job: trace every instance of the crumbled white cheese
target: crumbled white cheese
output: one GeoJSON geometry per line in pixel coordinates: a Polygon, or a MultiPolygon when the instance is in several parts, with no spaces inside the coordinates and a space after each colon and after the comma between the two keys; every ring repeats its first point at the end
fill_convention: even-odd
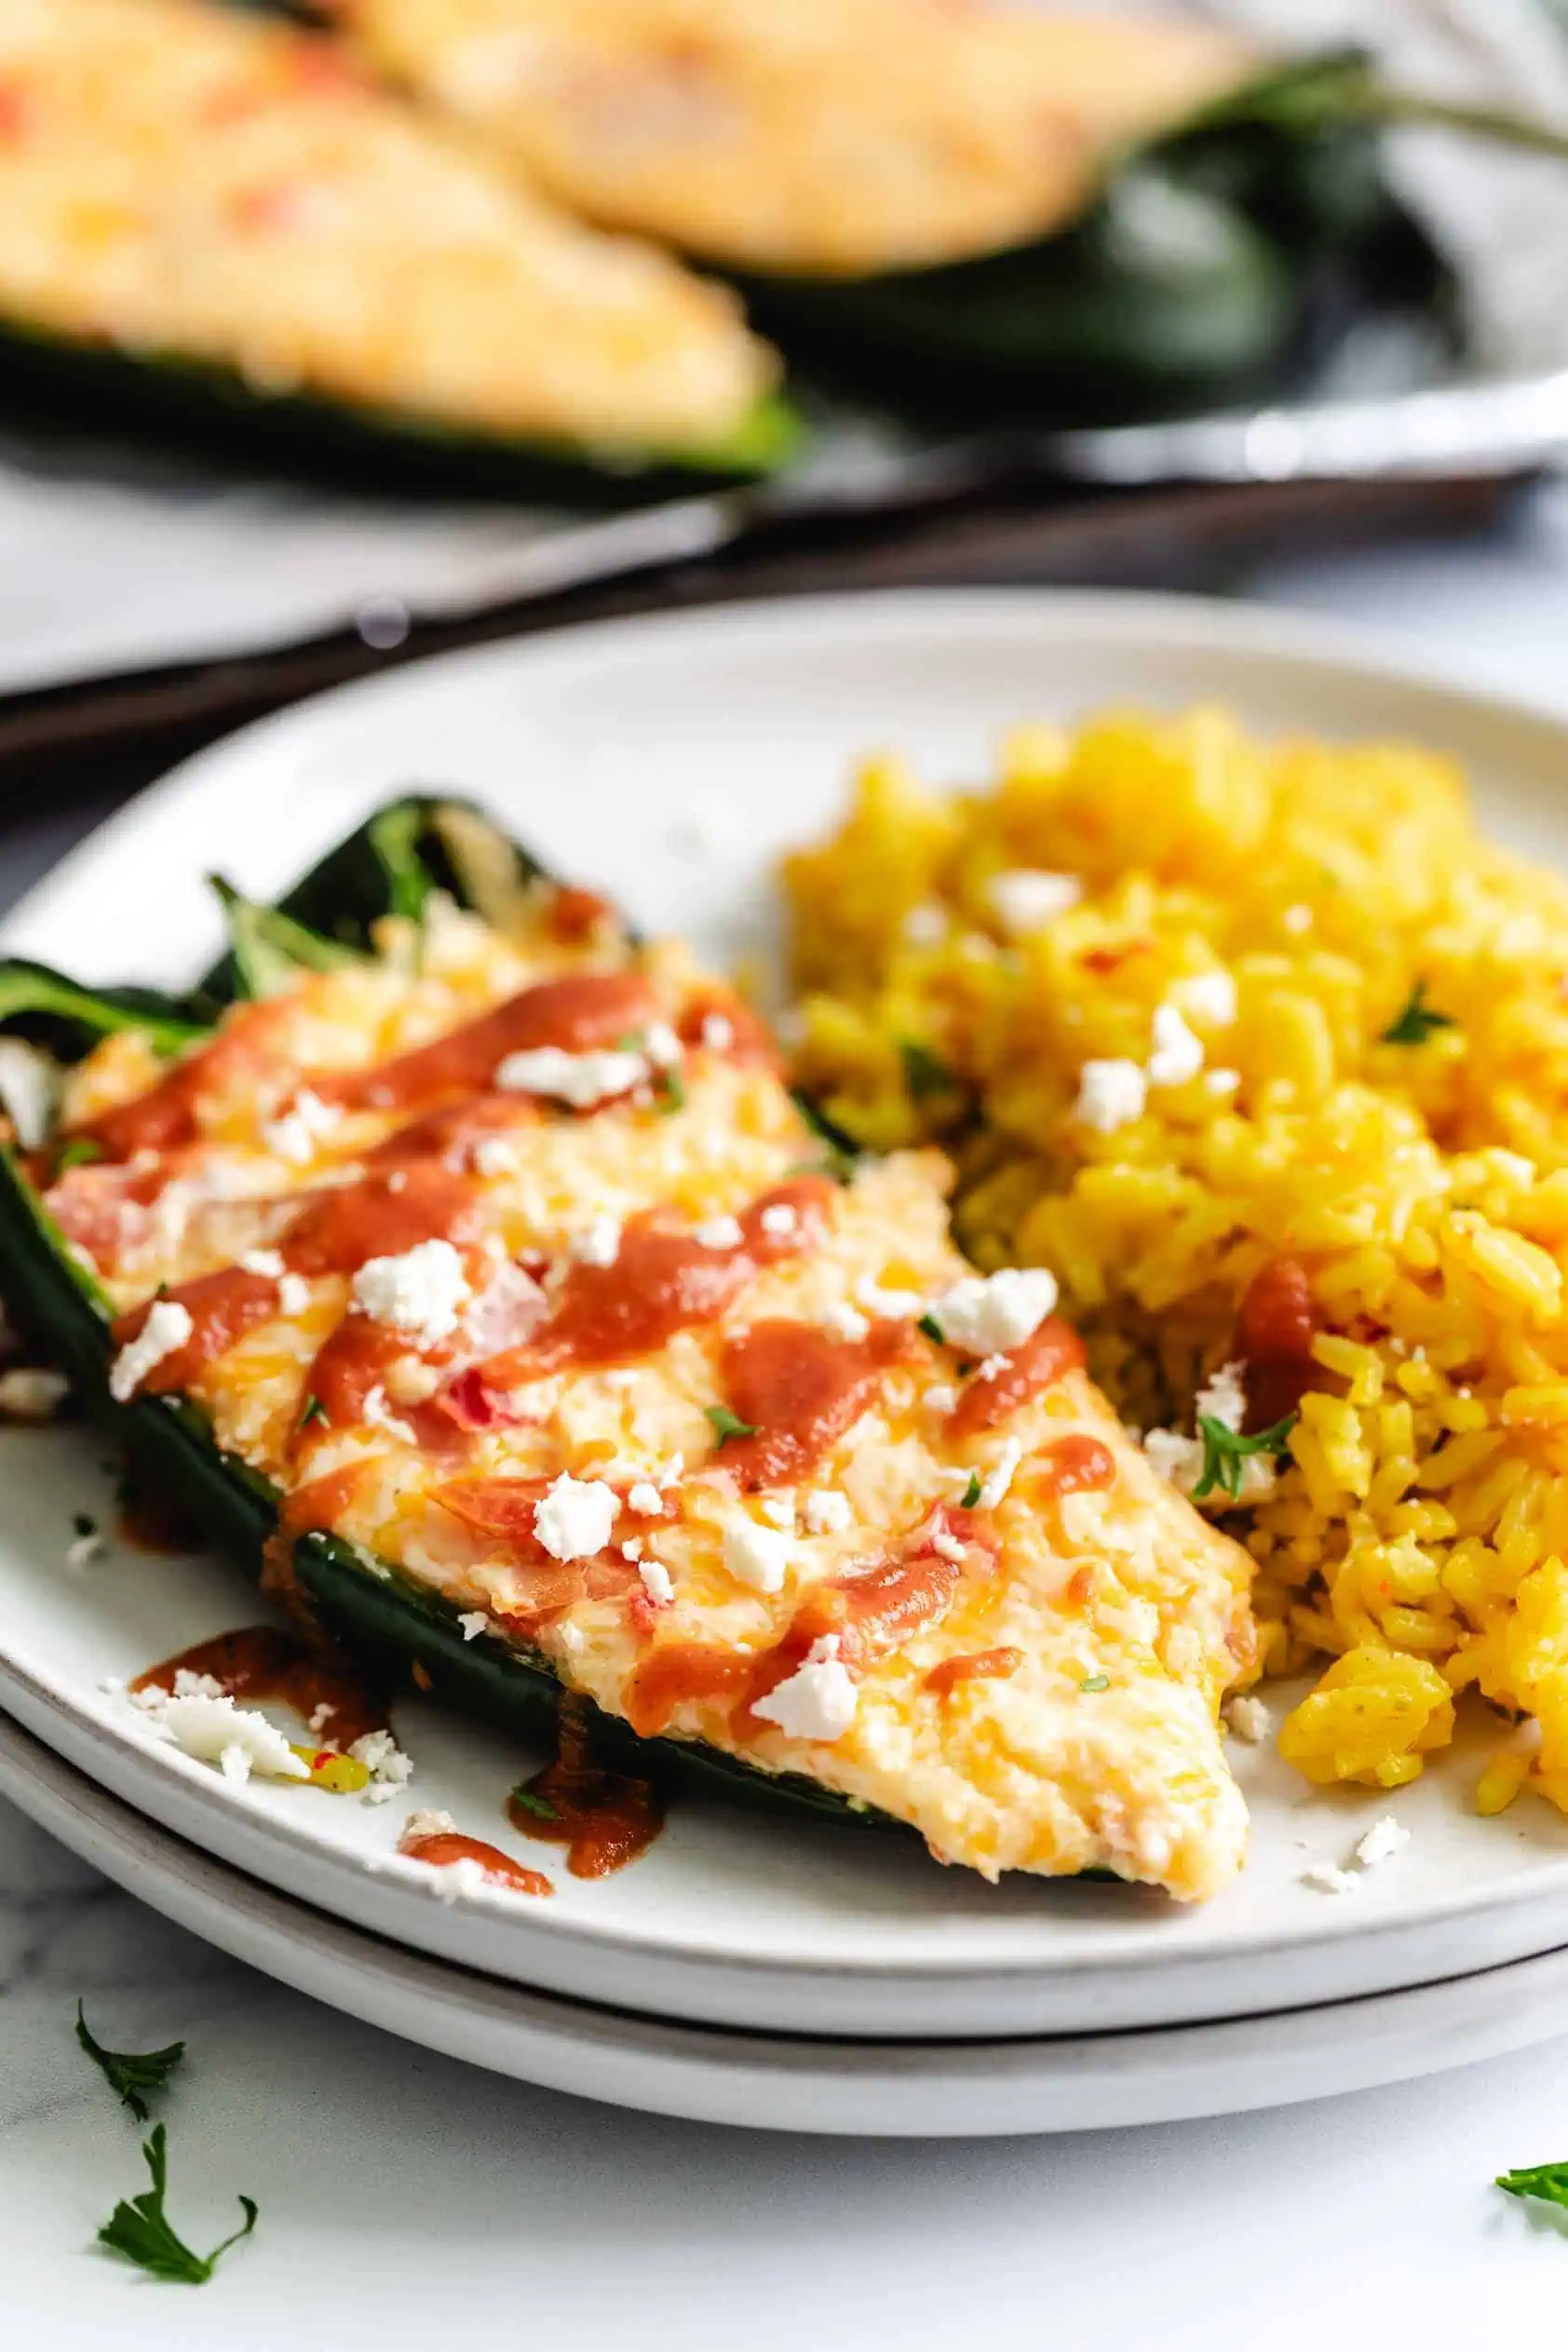
{"type": "Polygon", "coordinates": [[[301,1089],[280,1115],[262,1126],[262,1140],[268,1150],[291,1164],[304,1166],[314,1158],[318,1142],[339,1124],[343,1114],[338,1108],[324,1102],[308,1088],[301,1089]]]}
{"type": "Polygon", "coordinates": [[[146,1715],[158,1735],[196,1760],[216,1764],[226,1778],[243,1784],[251,1775],[288,1779],[308,1779],[308,1766],[294,1754],[286,1737],[260,1711],[242,1708],[208,1677],[191,1677],[194,1687],[182,1687],[178,1680],[173,1694],[150,1689],[135,1694],[135,1703],[146,1715]]]}
{"type": "Polygon", "coordinates": [[[1237,1694],[1227,1700],[1223,1710],[1225,1722],[1233,1734],[1246,1744],[1258,1745],[1265,1739],[1273,1724],[1272,1710],[1263,1700],[1250,1694],[1237,1694]]]}
{"type": "Polygon", "coordinates": [[[962,1564],[968,1555],[966,1546],[956,1537],[943,1529],[938,1529],[930,1537],[932,1550],[939,1557],[952,1563],[962,1564]]]}
{"type": "Polygon", "coordinates": [[[666,1021],[658,1021],[649,1024],[642,1035],[642,1050],[648,1062],[656,1069],[666,1070],[675,1067],[683,1058],[683,1047],[674,1029],[666,1021]]]}
{"type": "Polygon", "coordinates": [[[994,1508],[1006,1495],[1023,1455],[1023,1447],[1020,1440],[1010,1438],[1004,1441],[996,1460],[982,1480],[976,1507],[986,1510],[994,1508]]]}
{"type": "Polygon", "coordinates": [[[572,1656],[580,1653],[585,1645],[585,1637],[581,1628],[570,1620],[561,1620],[557,1629],[557,1636],[561,1648],[572,1656]]]}
{"type": "Polygon", "coordinates": [[[1308,1866],[1301,1874],[1301,1883],[1318,1891],[1332,1895],[1344,1895],[1354,1891],[1360,1882],[1358,1872],[1342,1869],[1323,1860],[1308,1866]]]}
{"type": "Polygon", "coordinates": [[[20,1147],[29,1152],[39,1149],[49,1136],[54,1121],[60,1083],[57,1066],[39,1049],[20,1038],[0,1038],[0,1105],[10,1119],[20,1147]]]}
{"type": "Polygon", "coordinates": [[[778,1725],[790,1738],[831,1743],[843,1736],[854,1719],[857,1703],[857,1688],[842,1659],[840,1638],[832,1634],[817,1641],[801,1667],[753,1705],[753,1713],[778,1725]]]}
{"type": "Polygon", "coordinates": [[[497,1178],[516,1173],[519,1166],[516,1141],[505,1135],[490,1135],[479,1139],[473,1145],[469,1156],[474,1171],[486,1178],[497,1178]]]}
{"type": "Polygon", "coordinates": [[[725,1567],[737,1580],[762,1593],[776,1593],[782,1588],[793,1551],[793,1543],[791,1533],[760,1525],[748,1518],[729,1523],[723,1531],[723,1559],[725,1567]]]}
{"type": "Polygon", "coordinates": [[[758,1506],[764,1520],[774,1527],[792,1533],[796,1525],[796,1498],[791,1492],[763,1497],[758,1506]]]}
{"type": "Polygon", "coordinates": [[[15,1367],[0,1374],[0,1416],[36,1424],[51,1419],[69,1393],[69,1383],[65,1375],[47,1368],[15,1367]]]}
{"type": "Polygon", "coordinates": [[[534,1507],[534,1531],[541,1544],[553,1558],[564,1561],[591,1557],[606,1548],[620,1503],[612,1487],[600,1480],[580,1480],[564,1472],[556,1479],[534,1507]]]}
{"type": "Polygon", "coordinates": [[[237,1262],[242,1270],[263,1278],[280,1279],[285,1272],[284,1260],[277,1249],[252,1249],[242,1253],[237,1262]]]}
{"type": "Polygon", "coordinates": [[[398,1255],[373,1257],[358,1269],[352,1281],[353,1305],[375,1320],[394,1326],[426,1346],[449,1336],[456,1328],[460,1313],[471,1294],[459,1252],[448,1240],[431,1238],[398,1255]]]}
{"type": "Polygon", "coordinates": [[[453,1862],[431,1867],[429,1871],[430,1890],[443,1906],[449,1907],[465,1898],[474,1898],[497,1891],[495,1883],[491,1880],[481,1862],[471,1855],[463,1855],[453,1862]]]}
{"type": "Polygon", "coordinates": [[[624,1392],[637,1386],[639,1374],[635,1368],[625,1367],[607,1370],[602,1376],[605,1386],[613,1391],[624,1392]]]}
{"type": "Polygon", "coordinates": [[[582,1264],[602,1268],[613,1265],[619,1256],[622,1239],[622,1226],[619,1221],[610,1215],[599,1215],[592,1219],[588,1225],[571,1238],[568,1247],[571,1257],[582,1264]]]}
{"type": "Polygon", "coordinates": [[[287,1318],[293,1319],[304,1314],[310,1306],[310,1286],[305,1277],[294,1272],[286,1272],[278,1282],[278,1305],[280,1314],[287,1318]]]}
{"type": "Polygon", "coordinates": [[[1235,980],[1229,973],[1218,970],[1192,976],[1177,983],[1171,991],[1172,999],[1185,1015],[1210,1027],[1221,1028],[1234,1025],[1237,1011],[1237,997],[1235,980]]]}
{"type": "Polygon", "coordinates": [[[177,1301],[155,1299],[139,1333],[119,1351],[112,1364],[109,1376],[110,1393],[116,1402],[128,1402],[155,1366],[186,1344],[193,1334],[194,1323],[188,1309],[177,1301]]]}
{"type": "Polygon", "coordinates": [[[374,1805],[389,1802],[412,1776],[413,1762],[399,1746],[390,1729],[378,1728],[357,1738],[345,1751],[350,1757],[363,1764],[371,1775],[371,1782],[363,1792],[362,1801],[374,1805]]]}
{"type": "Polygon", "coordinates": [[[846,1495],[831,1490],[812,1494],[805,1499],[804,1515],[806,1529],[815,1535],[845,1533],[853,1522],[853,1510],[846,1495]]]}
{"type": "Polygon", "coordinates": [[[900,925],[901,937],[907,944],[919,948],[934,947],[943,943],[952,926],[948,909],[940,902],[929,901],[917,904],[907,911],[900,925]]]}
{"type": "Polygon", "coordinates": [[[1156,1007],[1153,1017],[1153,1048],[1146,1065],[1149,1083],[1158,1086],[1182,1086],[1196,1076],[1203,1066],[1206,1056],[1202,1040],[1191,1030],[1178,1007],[1168,1002],[1156,1007]]]}
{"type": "Polygon", "coordinates": [[[1075,1116],[1093,1130],[1109,1134],[1142,1116],[1146,1103],[1147,1083],[1142,1068],[1127,1058],[1087,1061],[1080,1073],[1079,1089],[1074,1107],[1075,1116]]]}
{"type": "Polygon", "coordinates": [[[702,1248],[716,1250],[733,1250],[740,1248],[744,1239],[743,1230],[737,1220],[731,1215],[720,1215],[694,1227],[692,1237],[702,1248]]]}
{"type": "Polygon", "coordinates": [[[1143,1435],[1142,1447],[1146,1457],[1158,1475],[1183,1493],[1188,1492],[1200,1479],[1204,1458],[1204,1448],[1201,1440],[1165,1427],[1153,1427],[1143,1435]]]}
{"type": "Polygon", "coordinates": [[[934,1417],[940,1419],[945,1418],[953,1411],[959,1399],[959,1392],[953,1385],[938,1384],[927,1390],[922,1399],[923,1408],[934,1417]]]}
{"type": "Polygon", "coordinates": [[[466,1642],[475,1640],[488,1630],[489,1619],[483,1611],[460,1612],[456,1621],[466,1642]]]}
{"type": "Polygon", "coordinates": [[[968,1276],[934,1302],[930,1310],[946,1341],[983,1358],[1016,1347],[1030,1338],[1057,1304],[1057,1279],[1047,1268],[1009,1266],[987,1277],[968,1276]]]}
{"type": "Polygon", "coordinates": [[[994,1380],[1007,1368],[1009,1359],[1005,1353],[997,1353],[986,1357],[975,1369],[975,1378],[983,1381],[994,1380]]]}
{"type": "Polygon", "coordinates": [[[1241,1084],[1241,1073],[1229,1067],[1215,1067],[1205,1071],[1202,1081],[1205,1090],[1216,1096],[1230,1094],[1237,1090],[1241,1084]]]}
{"type": "Polygon", "coordinates": [[[870,1326],[868,1318],[856,1308],[845,1304],[832,1304],[825,1310],[821,1318],[823,1327],[832,1337],[847,1342],[857,1342],[868,1336],[870,1326]]]}
{"type": "Polygon", "coordinates": [[[1358,1842],[1355,1851],[1357,1860],[1364,1871],[1379,1866],[1399,1852],[1410,1842],[1411,1833],[1390,1814],[1379,1818],[1358,1842]]]}
{"type": "Polygon", "coordinates": [[[662,1516],[665,1507],[664,1498],[658,1488],[649,1480],[643,1480],[632,1484],[628,1495],[628,1504],[630,1511],[642,1516],[662,1516]]]}
{"type": "Polygon", "coordinates": [[[1245,1364],[1238,1360],[1233,1360],[1222,1365],[1196,1394],[1196,1413],[1214,1420],[1232,1432],[1239,1432],[1245,1416],[1246,1401],[1244,1383],[1245,1364]]]}
{"type": "Polygon", "coordinates": [[[445,1810],[435,1808],[421,1808],[412,1812],[406,1817],[399,1838],[400,1847],[428,1837],[453,1833],[457,1828],[454,1818],[445,1810]]]}
{"type": "Polygon", "coordinates": [[[1022,867],[997,873],[991,882],[991,901],[1005,929],[1014,938],[1038,931],[1077,904],[1083,894],[1083,884],[1077,876],[1022,867]]]}
{"type": "Polygon", "coordinates": [[[763,1209],[760,1220],[762,1230],[771,1237],[777,1239],[788,1238],[797,1232],[799,1224],[798,1213],[794,1206],[788,1202],[773,1202],[763,1209]]]}
{"type": "Polygon", "coordinates": [[[903,1289],[885,1288],[869,1276],[858,1281],[855,1291],[856,1304],[873,1319],[901,1320],[917,1318],[926,1311],[926,1302],[923,1293],[903,1289]]]}
{"type": "Polygon", "coordinates": [[[666,1489],[679,1482],[684,1473],[684,1460],[681,1453],[673,1453],[655,1462],[650,1474],[654,1483],[661,1489],[666,1489]]]}
{"type": "Polygon", "coordinates": [[[659,1562],[644,1561],[639,1564],[639,1575],[647,1597],[656,1603],[668,1603],[674,1599],[674,1584],[667,1569],[659,1562]]]}
{"type": "Polygon", "coordinates": [[[714,1053],[727,1053],[734,1042],[733,1023],[723,1014],[711,1012],[704,1016],[700,1033],[702,1045],[714,1053]]]}
{"type": "Polygon", "coordinates": [[[493,1084],[502,1090],[539,1095],[562,1102],[576,1109],[587,1109],[629,1091],[650,1076],[650,1063],[642,1053],[623,1048],[574,1054],[558,1048],[547,1047],[512,1053],[504,1059],[493,1074],[493,1084]]]}
{"type": "Polygon", "coordinates": [[[621,1557],[634,1565],[642,1560],[645,1547],[644,1538],[638,1536],[624,1540],[618,1547],[621,1557]]]}
{"type": "Polygon", "coordinates": [[[377,1383],[366,1395],[361,1409],[362,1419],[366,1426],[383,1430],[411,1444],[417,1443],[416,1433],[409,1425],[397,1417],[391,1411],[385,1388],[377,1383]]]}

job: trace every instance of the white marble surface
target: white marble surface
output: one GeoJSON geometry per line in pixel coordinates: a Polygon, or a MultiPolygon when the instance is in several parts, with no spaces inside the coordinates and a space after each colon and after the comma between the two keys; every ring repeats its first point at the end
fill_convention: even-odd
{"type": "MultiPolygon", "coordinates": [[[[0,2346],[19,2352],[375,2344],[388,2351],[583,2345],[592,2352],[777,2352],[886,2343],[921,2352],[976,2335],[991,2346],[1102,2352],[1291,2352],[1560,2341],[1568,2294],[1568,2218],[1521,2207],[1488,2187],[1496,2170],[1568,2155],[1568,2036],[1530,2055],[1386,2091],[1227,2121],[1065,2139],[903,2145],[737,2133],[632,2116],[504,2082],[392,2041],[228,1962],[118,1893],[0,1803],[0,2346]],[[201,2245],[231,2226],[233,2191],[250,2191],[263,2206],[257,2236],[199,2291],[144,2280],[91,2244],[115,2199],[144,2185],[135,2127],[118,2113],[71,2034],[78,1994],[103,2038],[136,2048],[185,2035],[191,2058],[168,2104],[174,2218],[201,2245]]],[[[1482,542],[1269,568],[1250,592],[1352,615],[1440,646],[1454,671],[1568,703],[1568,496],[1553,493],[1482,542]]]]}

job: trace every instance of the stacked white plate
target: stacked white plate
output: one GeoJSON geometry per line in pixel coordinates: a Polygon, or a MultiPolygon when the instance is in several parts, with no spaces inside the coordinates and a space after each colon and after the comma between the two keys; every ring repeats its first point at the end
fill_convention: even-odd
{"type": "MultiPolygon", "coordinates": [[[[1241,1885],[1201,1911],[1118,1886],[981,1881],[932,1864],[914,1842],[686,1795],[654,1850],[616,1878],[584,1884],[533,1848],[558,1886],[554,1899],[437,1899],[430,1874],[394,1854],[403,1806],[373,1808],[279,1785],[239,1787],[148,1738],[102,1684],[258,1614],[250,1588],[223,1563],[128,1553],[67,1569],[73,1514],[114,1524],[101,1445],[69,1430],[1,1433],[0,1788],[113,1876],[229,1950],[358,2015],[492,2067],[624,2102],[721,2120],[848,2131],[972,2132],[1068,2129],[1221,2111],[1388,2080],[1568,2030],[1568,1821],[1533,1800],[1487,1823],[1469,1805],[1478,1758],[1459,1749],[1393,1807],[1411,1842],[1338,1897],[1309,1883],[1313,1863],[1342,1863],[1384,1805],[1361,1792],[1311,1792],[1265,1747],[1235,1751],[1255,1829],[1241,1885]]],[[[1318,627],[1189,602],[978,592],[805,602],[612,626],[407,669],[266,722],[187,765],[101,830],[11,918],[6,944],[95,978],[184,979],[219,943],[199,876],[217,864],[261,896],[279,889],[376,802],[407,784],[452,786],[484,799],[557,870],[617,894],[641,925],[680,929],[723,960],[766,939],[773,856],[829,820],[857,752],[896,745],[936,780],[978,777],[1004,728],[1117,702],[1228,701],[1253,727],[1419,737],[1469,764],[1494,832],[1568,867],[1568,728],[1372,661],[1318,627]]],[[[409,1799],[528,1852],[500,1818],[519,1751],[486,1729],[410,1705],[398,1728],[417,1766],[409,1799]]]]}

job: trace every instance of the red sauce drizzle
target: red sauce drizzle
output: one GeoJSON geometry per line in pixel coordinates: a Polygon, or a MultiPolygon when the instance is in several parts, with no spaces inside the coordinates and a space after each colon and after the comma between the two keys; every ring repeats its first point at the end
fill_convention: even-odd
{"type": "Polygon", "coordinates": [[[398,1851],[406,1857],[435,1867],[448,1867],[467,1860],[480,1864],[487,1879],[531,1897],[549,1897],[554,1891],[548,1877],[518,1862],[492,1844],[456,1832],[436,1832],[402,1839],[398,1851]]]}
{"type": "Polygon", "coordinates": [[[552,935],[564,944],[580,944],[591,940],[596,932],[612,926],[618,929],[620,919],[615,904],[602,896],[581,885],[557,885],[549,900],[548,920],[552,935]]]}
{"type": "Polygon", "coordinates": [[[287,1265],[303,1275],[354,1274],[372,1257],[400,1254],[427,1240],[456,1238],[466,1226],[475,1200],[473,1181],[430,1160],[403,1169],[378,1172],[355,1183],[314,1194],[279,1244],[287,1265]]]}
{"type": "Polygon", "coordinates": [[[530,1838],[567,1846],[569,1872],[582,1879],[599,1879],[620,1870],[647,1849],[664,1826],[664,1806],[651,1783],[595,1764],[589,1749],[587,1710],[567,1698],[559,1710],[557,1757],[509,1800],[507,1813],[512,1825],[530,1838]],[[530,1797],[548,1807],[555,1818],[536,1810],[525,1801],[530,1797]]]}
{"type": "Polygon", "coordinates": [[[658,1017],[658,1001],[649,981],[639,973],[576,974],[538,983],[433,1042],[379,1065],[318,1074],[308,1083],[320,1099],[349,1108],[398,1108],[486,1088],[498,1064],[510,1053],[549,1047],[578,1052],[611,1047],[625,1034],[641,1029],[658,1017]]]}
{"type": "Polygon", "coordinates": [[[111,1160],[127,1160],[139,1151],[164,1152],[196,1140],[202,1098],[241,1085],[252,1085],[272,1058],[264,1041],[280,1019],[277,999],[235,1007],[212,1039],[173,1064],[153,1088],[133,1100],[102,1114],[74,1132],[94,1139],[111,1160]]]}
{"type": "Polygon", "coordinates": [[[181,1670],[210,1677],[234,1700],[272,1701],[289,1707],[308,1726],[319,1709],[331,1710],[313,1735],[334,1748],[345,1749],[360,1737],[386,1725],[385,1709],[345,1663],[307,1647],[298,1637],[269,1626],[241,1629],[198,1643],[146,1669],[129,1684],[132,1691],[155,1688],[171,1694],[181,1670]]]}
{"type": "Polygon", "coordinates": [[[978,1372],[969,1379],[947,1421],[948,1433],[956,1438],[984,1431],[1085,1362],[1083,1345],[1075,1333],[1061,1319],[1047,1318],[1029,1338],[1008,1353],[991,1371],[978,1372]]]}
{"type": "Polygon", "coordinates": [[[515,1094],[484,1092],[459,1101],[398,1127],[363,1156],[368,1167],[401,1169],[425,1160],[435,1160],[454,1170],[469,1167],[474,1144],[486,1137],[541,1124],[542,1114],[532,1099],[515,1094]]]}
{"type": "MultiPolygon", "coordinates": [[[[166,1394],[188,1390],[203,1368],[223,1354],[248,1331],[277,1313],[278,1285],[271,1276],[252,1274],[235,1264],[200,1277],[165,1291],[165,1299],[184,1306],[194,1325],[189,1338],[153,1365],[139,1386],[138,1394],[166,1394]]],[[[110,1332],[116,1350],[139,1335],[156,1302],[152,1299],[115,1318],[110,1332]]]]}
{"type": "Polygon", "coordinates": [[[352,1506],[358,1492],[362,1464],[356,1462],[291,1488],[284,1497],[279,1513],[279,1537],[291,1537],[311,1532],[331,1530],[352,1506]]]}
{"type": "Polygon", "coordinates": [[[783,1060],[771,1032],[761,1017],[732,992],[713,989],[694,995],[683,1007],[676,1030],[683,1045],[699,1049],[706,1044],[703,1034],[704,1024],[711,1016],[728,1023],[730,1042],[721,1049],[723,1057],[741,1066],[760,1068],[780,1074],[783,1060]]]}
{"type": "Polygon", "coordinates": [[[683,1704],[732,1703],[747,1689],[754,1661],[749,1654],[697,1642],[679,1641],[656,1645],[638,1664],[623,1691],[622,1709],[633,1730],[642,1737],[654,1737],[665,1730],[683,1704]]]}
{"type": "Polygon", "coordinates": [[[128,1548],[154,1555],[169,1557],[189,1555],[203,1549],[203,1538],[170,1498],[128,1477],[118,1498],[115,1520],[117,1535],[128,1548]]]}
{"type": "MultiPolygon", "coordinates": [[[[159,1164],[134,1168],[108,1163],[81,1165],[69,1169],[44,1191],[49,1210],[66,1240],[84,1250],[100,1267],[112,1265],[125,1250],[143,1237],[149,1225],[145,1211],[175,1172],[167,1160],[159,1164]]],[[[44,1189],[46,1172],[40,1168],[35,1179],[44,1189]]]]}
{"type": "Polygon", "coordinates": [[[737,1221],[742,1233],[739,1245],[727,1249],[708,1248],[688,1233],[671,1232],[655,1211],[631,1221],[624,1230],[616,1261],[605,1267],[575,1262],[568,1270],[554,1313],[523,1346],[493,1358],[483,1368],[486,1386],[501,1389],[567,1364],[588,1366],[612,1364],[655,1352],[679,1331],[716,1320],[761,1267],[801,1250],[821,1231],[833,1189],[825,1180],[808,1177],[780,1186],[753,1201],[737,1221]],[[765,1210],[785,1206],[795,1210],[794,1227],[785,1235],[771,1234],[763,1223],[765,1210]]]}
{"type": "Polygon", "coordinates": [[[1253,1277],[1238,1305],[1232,1352],[1246,1364],[1247,1411],[1244,1426],[1250,1433],[1269,1427],[1299,1407],[1302,1396],[1320,1376],[1311,1353],[1318,1324],[1309,1277],[1299,1262],[1285,1256],[1266,1262],[1253,1277]]]}
{"type": "Polygon", "coordinates": [[[1059,1497],[1076,1492],[1101,1491],[1115,1484],[1116,1462],[1110,1449],[1099,1440],[1083,1433],[1072,1433],[1052,1443],[1037,1457],[1036,1473],[1041,1490],[1059,1497]]]}
{"type": "Polygon", "coordinates": [[[925,1678],[926,1686],[940,1697],[945,1697],[957,1683],[975,1679],[1006,1679],[1011,1677],[1023,1663],[1023,1652],[1009,1646],[1001,1646],[983,1651],[950,1656],[930,1669],[925,1678]]]}
{"type": "Polygon", "coordinates": [[[757,1324],[726,1343],[723,1372],[729,1407],[755,1434],[724,1441],[719,1458],[745,1491],[792,1481],[814,1466],[866,1409],[885,1372],[911,1351],[912,1327],[902,1322],[879,1321],[862,1340],[842,1341],[815,1326],[792,1320],[771,1319],[757,1324]]]}

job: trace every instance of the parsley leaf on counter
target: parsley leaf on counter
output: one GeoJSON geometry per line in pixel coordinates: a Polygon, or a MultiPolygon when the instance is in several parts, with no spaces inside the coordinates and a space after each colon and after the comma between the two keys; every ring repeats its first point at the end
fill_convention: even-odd
{"type": "Polygon", "coordinates": [[[161,2090],[183,2058],[186,2047],[182,2040],[159,2050],[141,2054],[112,2051],[103,2048],[93,2036],[86,2022],[84,2003],[78,2001],[76,2036],[82,2048],[100,2067],[113,2089],[140,2123],[148,2120],[148,2110],[143,2094],[161,2090]]]}
{"type": "Polygon", "coordinates": [[[1456,1026],[1455,1017],[1428,1007],[1426,1003],[1426,982],[1417,980],[1406,1004],[1395,1020],[1381,1034],[1380,1042],[1402,1046],[1422,1046],[1436,1030],[1456,1026]]]}
{"type": "Polygon", "coordinates": [[[1239,1499],[1244,1465],[1248,1458],[1269,1453],[1278,1459],[1287,1453],[1289,1437],[1299,1415],[1292,1412],[1266,1429],[1251,1437],[1243,1436],[1211,1415],[1198,1415],[1197,1430],[1205,1450],[1200,1478],[1192,1490],[1192,1500],[1202,1500],[1218,1487],[1234,1501],[1239,1499]]]}
{"type": "Polygon", "coordinates": [[[705,1407],[705,1413],[716,1432],[720,1446],[732,1438],[745,1438],[756,1434],[755,1425],[748,1425],[724,1405],[705,1407]]]}
{"type": "Polygon", "coordinates": [[[1536,2198],[1568,2208],[1568,2162],[1563,2162],[1511,2170],[1496,2177],[1494,2185],[1513,2197],[1536,2198]]]}
{"type": "Polygon", "coordinates": [[[223,2251],[254,2230],[259,2210],[253,2200],[242,2195],[238,2200],[245,2218],[241,2225],[205,2256],[198,2255],[177,2236],[163,2209],[167,2183],[166,2129],[160,2122],[142,2147],[153,2183],[150,2189],[117,2204],[110,2220],[98,2233],[98,2241],[159,2278],[183,2283],[206,2283],[223,2251]]]}

